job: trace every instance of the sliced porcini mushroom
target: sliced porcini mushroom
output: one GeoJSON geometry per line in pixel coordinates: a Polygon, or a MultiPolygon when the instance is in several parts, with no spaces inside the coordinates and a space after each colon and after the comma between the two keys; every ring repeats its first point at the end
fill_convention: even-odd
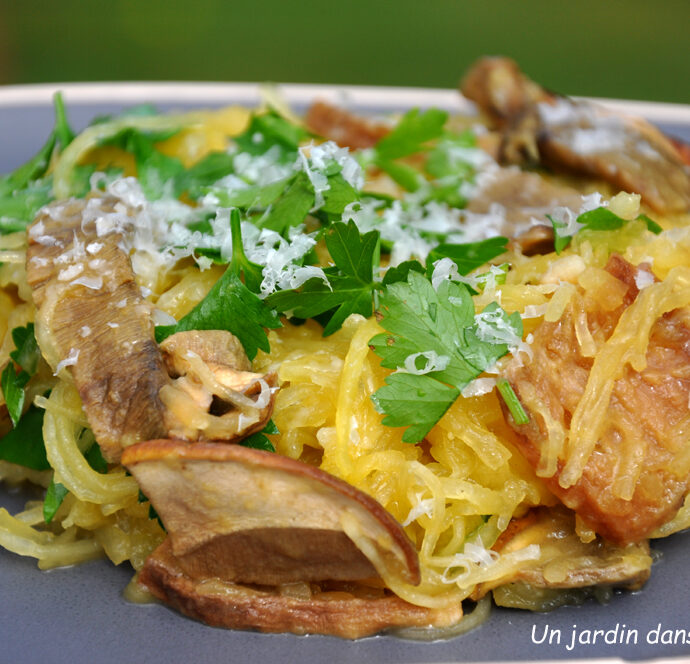
{"type": "Polygon", "coordinates": [[[617,588],[639,590],[650,577],[652,561],[647,540],[619,546],[598,537],[584,542],[576,532],[574,515],[565,509],[537,508],[521,518],[513,521],[493,548],[503,554],[522,550],[531,545],[539,545],[539,558],[530,565],[518,570],[513,578],[499,586],[484,584],[476,590],[479,597],[492,589],[495,602],[501,606],[533,610],[547,610],[563,604],[579,603],[599,592],[617,588]]]}
{"type": "Polygon", "coordinates": [[[589,102],[577,101],[549,92],[525,76],[513,61],[506,58],[483,58],[470,69],[460,85],[462,93],[477,104],[503,136],[499,157],[509,163],[538,162],[555,169],[602,178],[622,190],[641,194],[644,201],[658,212],[685,212],[690,210],[690,176],[682,149],[648,122],[611,111],[589,102]]]}
{"type": "Polygon", "coordinates": [[[520,250],[523,255],[528,256],[542,255],[554,251],[554,235],[553,228],[542,224],[536,224],[516,237],[513,242],[520,250]]]}
{"type": "Polygon", "coordinates": [[[319,633],[355,639],[393,627],[412,626],[449,627],[463,617],[460,604],[436,610],[412,605],[389,593],[379,575],[415,585],[421,581],[416,551],[399,524],[374,499],[320,469],[274,454],[233,445],[160,440],[142,443],[125,449],[122,460],[146,493],[168,530],[168,538],[148,558],[138,580],[158,598],[187,615],[215,626],[272,632],[319,633]]]}
{"type": "Polygon", "coordinates": [[[275,373],[263,374],[251,372],[251,365],[239,340],[229,332],[218,330],[178,332],[164,340],[160,347],[172,382],[161,389],[160,397],[166,408],[165,419],[169,435],[187,440],[222,440],[226,442],[236,441],[264,428],[272,413],[277,380],[275,373]]]}
{"type": "Polygon", "coordinates": [[[155,338],[150,306],[144,299],[136,283],[128,254],[121,246],[124,232],[131,223],[129,210],[115,199],[104,197],[55,203],[43,208],[28,231],[27,276],[37,310],[36,335],[43,354],[56,373],[68,370],[80,394],[87,418],[106,459],[114,463],[119,459],[122,447],[143,440],[167,435],[159,391],[169,380],[155,338]]]}
{"type": "Polygon", "coordinates": [[[539,558],[536,563],[519,570],[514,580],[524,582],[538,588],[576,588],[600,585],[615,587],[623,587],[633,590],[639,589],[649,578],[652,561],[647,540],[622,546],[597,537],[585,542],[576,534],[574,514],[564,509],[551,508],[534,510],[525,517],[514,522],[494,548],[501,553],[509,553],[523,549],[532,544],[539,545],[539,558]]]}
{"type": "Polygon", "coordinates": [[[239,339],[229,332],[222,330],[194,330],[183,332],[178,332],[166,338],[160,345],[169,371],[171,375],[184,375],[189,369],[189,363],[185,356],[188,350],[198,355],[213,371],[218,367],[226,367],[240,371],[247,371],[251,370],[251,364],[239,339]]]}
{"type": "Polygon", "coordinates": [[[138,444],[126,449],[121,461],[134,476],[162,520],[169,534],[172,552],[182,569],[192,578],[220,577],[224,581],[273,585],[324,579],[351,580],[366,579],[380,575],[415,585],[419,583],[420,573],[416,551],[399,524],[378,502],[345,482],[315,467],[275,454],[234,445],[157,440],[138,444]]]}
{"type": "Polygon", "coordinates": [[[504,220],[498,230],[501,234],[514,239],[525,255],[531,255],[553,251],[553,235],[551,222],[547,218],[547,214],[552,213],[555,208],[561,206],[578,210],[582,204],[582,195],[573,188],[553,182],[542,176],[529,172],[522,171],[514,166],[504,168],[494,168],[483,178],[483,182],[471,196],[466,207],[467,212],[473,214],[491,214],[496,211],[500,211],[500,216],[504,220]]]}
{"type": "Polygon", "coordinates": [[[386,591],[380,587],[349,583],[302,583],[273,587],[232,583],[219,579],[191,579],[181,568],[177,558],[172,554],[170,540],[166,539],[148,558],[139,576],[139,581],[156,597],[187,616],[212,626],[233,629],[249,629],[272,633],[321,634],[351,639],[360,638],[398,627],[421,627],[443,628],[455,626],[462,618],[462,607],[459,603],[447,608],[434,609],[413,605],[386,591]]]}

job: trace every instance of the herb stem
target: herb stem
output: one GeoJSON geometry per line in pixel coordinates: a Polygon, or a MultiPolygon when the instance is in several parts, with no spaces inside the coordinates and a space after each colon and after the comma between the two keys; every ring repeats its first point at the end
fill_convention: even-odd
{"type": "Polygon", "coordinates": [[[516,424],[526,424],[529,422],[529,418],[508,380],[504,378],[502,378],[497,381],[497,388],[499,392],[510,412],[516,424]]]}

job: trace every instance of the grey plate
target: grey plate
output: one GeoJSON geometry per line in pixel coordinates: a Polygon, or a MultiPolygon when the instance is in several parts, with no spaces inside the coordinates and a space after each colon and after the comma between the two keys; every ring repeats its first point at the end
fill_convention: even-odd
{"type": "MultiPolygon", "coordinates": [[[[40,572],[34,561],[0,550],[0,663],[79,664],[83,662],[167,664],[198,662],[260,662],[283,664],[294,662],[360,662],[413,663],[526,661],[560,659],[622,658],[632,660],[671,657],[690,662],[690,574],[686,564],[690,531],[653,544],[661,554],[643,591],[617,594],[606,606],[591,601],[582,606],[563,608],[546,615],[495,608],[489,621],[474,631],[446,642],[418,643],[383,635],[354,642],[319,636],[270,635],[214,629],[185,618],[161,605],[137,606],[124,601],[121,593],[133,574],[131,568],[99,561],[76,567],[40,572]],[[606,635],[611,642],[614,629],[628,637],[628,642],[604,643],[606,635]],[[553,635],[552,643],[542,642],[544,635],[553,635]],[[603,630],[592,645],[595,630],[603,630]],[[554,638],[560,631],[560,645],[554,638]],[[570,649],[574,632],[577,640],[570,649]]],[[[81,129],[94,116],[146,100],[157,102],[163,108],[184,108],[235,102],[255,103],[256,86],[166,85],[62,86],[74,126],[81,129]]],[[[0,174],[17,166],[37,151],[53,125],[49,101],[52,88],[45,86],[0,88],[0,174]]],[[[467,107],[450,91],[348,88],[345,96],[357,106],[374,110],[436,105],[458,111],[467,107]]],[[[683,106],[616,103],[620,106],[643,112],[676,135],[690,141],[690,110],[683,106]]],[[[336,98],[341,94],[333,88],[309,86],[285,86],[286,97],[299,107],[314,95],[336,98]]],[[[26,496],[0,489],[0,504],[13,512],[21,509],[26,496]]]]}

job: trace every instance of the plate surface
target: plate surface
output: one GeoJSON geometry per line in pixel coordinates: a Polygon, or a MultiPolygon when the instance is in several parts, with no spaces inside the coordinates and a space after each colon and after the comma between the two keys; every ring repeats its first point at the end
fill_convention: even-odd
{"type": "MultiPolygon", "coordinates": [[[[208,628],[159,605],[134,606],[123,599],[122,592],[132,575],[131,568],[98,561],[77,567],[40,572],[33,559],[19,557],[0,549],[0,662],[79,664],[83,662],[169,664],[203,662],[261,662],[280,664],[299,662],[439,663],[446,662],[489,662],[611,658],[633,660],[671,658],[690,662],[690,620],[688,606],[690,531],[653,544],[660,555],[649,582],[641,592],[615,595],[607,606],[589,602],[579,607],[565,607],[547,615],[495,608],[490,619],[478,629],[450,641],[418,644],[385,635],[354,642],[319,636],[270,635],[208,628]]],[[[259,100],[259,86],[240,84],[134,84],[0,87],[0,174],[11,170],[32,156],[43,143],[53,124],[51,97],[56,88],[63,90],[70,121],[80,130],[96,115],[115,112],[137,103],[152,102],[162,109],[210,107],[236,103],[254,105],[259,100]]],[[[354,108],[377,112],[436,106],[452,111],[466,111],[471,107],[453,91],[290,85],[280,87],[286,99],[298,110],[317,97],[349,104],[354,108]]],[[[690,106],[604,101],[612,106],[645,115],[671,133],[690,142],[690,106]]],[[[21,510],[26,497],[0,488],[0,505],[13,512],[21,510]]]]}

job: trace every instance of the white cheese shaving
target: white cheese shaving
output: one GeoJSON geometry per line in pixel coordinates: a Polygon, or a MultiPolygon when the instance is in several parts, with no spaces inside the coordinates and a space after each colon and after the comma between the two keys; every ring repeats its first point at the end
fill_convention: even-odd
{"type": "Polygon", "coordinates": [[[480,396],[491,392],[494,388],[496,384],[496,378],[483,377],[485,378],[477,378],[471,381],[461,392],[462,396],[465,398],[480,396]]]}
{"type": "Polygon", "coordinates": [[[325,201],[323,193],[331,188],[327,176],[323,173],[319,172],[310,162],[308,155],[312,146],[304,146],[299,148],[297,161],[295,164],[296,169],[304,171],[311,183],[313,187],[315,195],[315,201],[314,210],[323,206],[325,201]]]}
{"type": "Polygon", "coordinates": [[[311,278],[318,278],[328,285],[327,278],[322,268],[315,266],[304,266],[300,265],[306,255],[316,243],[316,234],[305,234],[303,226],[290,228],[287,240],[277,233],[268,229],[259,230],[247,221],[242,227],[244,249],[249,260],[263,267],[262,274],[263,278],[260,288],[260,297],[264,298],[277,290],[298,288],[311,278]]]}
{"type": "Polygon", "coordinates": [[[615,152],[622,151],[626,145],[626,137],[627,133],[622,126],[617,131],[608,126],[597,126],[589,128],[576,128],[572,132],[570,145],[573,151],[580,155],[586,156],[608,152],[615,152]]]}
{"type": "Polygon", "coordinates": [[[584,226],[577,221],[577,217],[581,214],[585,213],[600,207],[605,207],[608,205],[607,201],[602,200],[602,195],[595,191],[594,193],[582,196],[582,203],[578,213],[567,207],[561,206],[555,207],[550,216],[556,222],[563,226],[557,229],[560,236],[573,236],[584,226]]]}
{"type": "MultiPolygon", "coordinates": [[[[283,156],[282,149],[278,145],[274,145],[263,154],[257,155],[241,152],[234,155],[233,160],[233,165],[236,175],[253,184],[263,186],[290,176],[294,172],[292,164],[280,163],[283,156]]],[[[233,179],[227,179],[224,184],[232,188],[236,183],[233,179]]]]}
{"type": "Polygon", "coordinates": [[[45,223],[41,220],[33,225],[29,230],[29,238],[35,239],[45,234],[45,223]]]}
{"type": "Polygon", "coordinates": [[[152,315],[152,318],[154,325],[177,325],[177,320],[173,316],[158,308],[154,308],[152,315]]]}
{"type": "Polygon", "coordinates": [[[327,141],[319,145],[312,146],[309,157],[313,167],[318,170],[325,170],[333,161],[340,167],[342,176],[351,186],[357,190],[361,190],[364,185],[364,175],[361,166],[351,155],[347,147],[341,147],[332,141],[327,141]]]}
{"type": "Polygon", "coordinates": [[[103,280],[101,276],[81,276],[75,279],[70,282],[75,285],[82,285],[90,289],[94,290],[98,290],[102,288],[103,284],[103,280]]]}
{"type": "Polygon", "coordinates": [[[548,303],[538,305],[526,305],[523,312],[520,316],[524,319],[530,319],[542,317],[546,312],[548,308],[548,303]]]}
{"type": "Polygon", "coordinates": [[[431,350],[416,353],[408,355],[404,361],[404,367],[397,370],[402,371],[410,374],[421,375],[432,372],[445,370],[450,362],[450,357],[445,355],[438,355],[435,351],[431,350]],[[419,368],[417,359],[424,359],[424,364],[419,368]]]}
{"type": "Polygon", "coordinates": [[[537,109],[542,122],[551,126],[556,126],[566,124],[570,124],[576,122],[578,118],[578,109],[573,103],[568,100],[559,98],[553,103],[548,103],[544,102],[537,105],[537,109]]]}
{"type": "Polygon", "coordinates": [[[653,274],[646,270],[638,269],[635,274],[635,283],[638,289],[642,290],[653,284],[655,282],[655,278],[653,274]]]}
{"type": "Polygon", "coordinates": [[[55,371],[53,375],[56,376],[60,373],[62,369],[68,366],[72,366],[76,364],[80,353],[79,349],[72,348],[69,352],[68,356],[59,362],[56,367],[55,371]]]}
{"type": "Polygon", "coordinates": [[[477,329],[477,337],[482,341],[494,344],[506,344],[511,352],[515,355],[519,352],[526,352],[531,358],[532,354],[532,350],[527,343],[523,341],[513,328],[504,318],[504,312],[500,309],[486,310],[475,315],[475,322],[477,329]]]}
{"type": "Polygon", "coordinates": [[[55,237],[48,235],[41,235],[33,238],[35,242],[43,246],[65,246],[62,242],[58,241],[55,237]]]}
{"type": "Polygon", "coordinates": [[[49,264],[50,263],[49,259],[44,257],[38,256],[33,256],[30,260],[30,262],[38,267],[43,267],[49,264]]]}
{"type": "Polygon", "coordinates": [[[420,517],[423,516],[433,518],[434,498],[430,498],[422,499],[420,493],[416,493],[416,502],[412,507],[406,519],[401,523],[405,527],[409,525],[420,517]]]}
{"type": "Polygon", "coordinates": [[[63,269],[58,272],[58,281],[71,281],[77,278],[84,270],[84,265],[77,263],[63,269]]]}

